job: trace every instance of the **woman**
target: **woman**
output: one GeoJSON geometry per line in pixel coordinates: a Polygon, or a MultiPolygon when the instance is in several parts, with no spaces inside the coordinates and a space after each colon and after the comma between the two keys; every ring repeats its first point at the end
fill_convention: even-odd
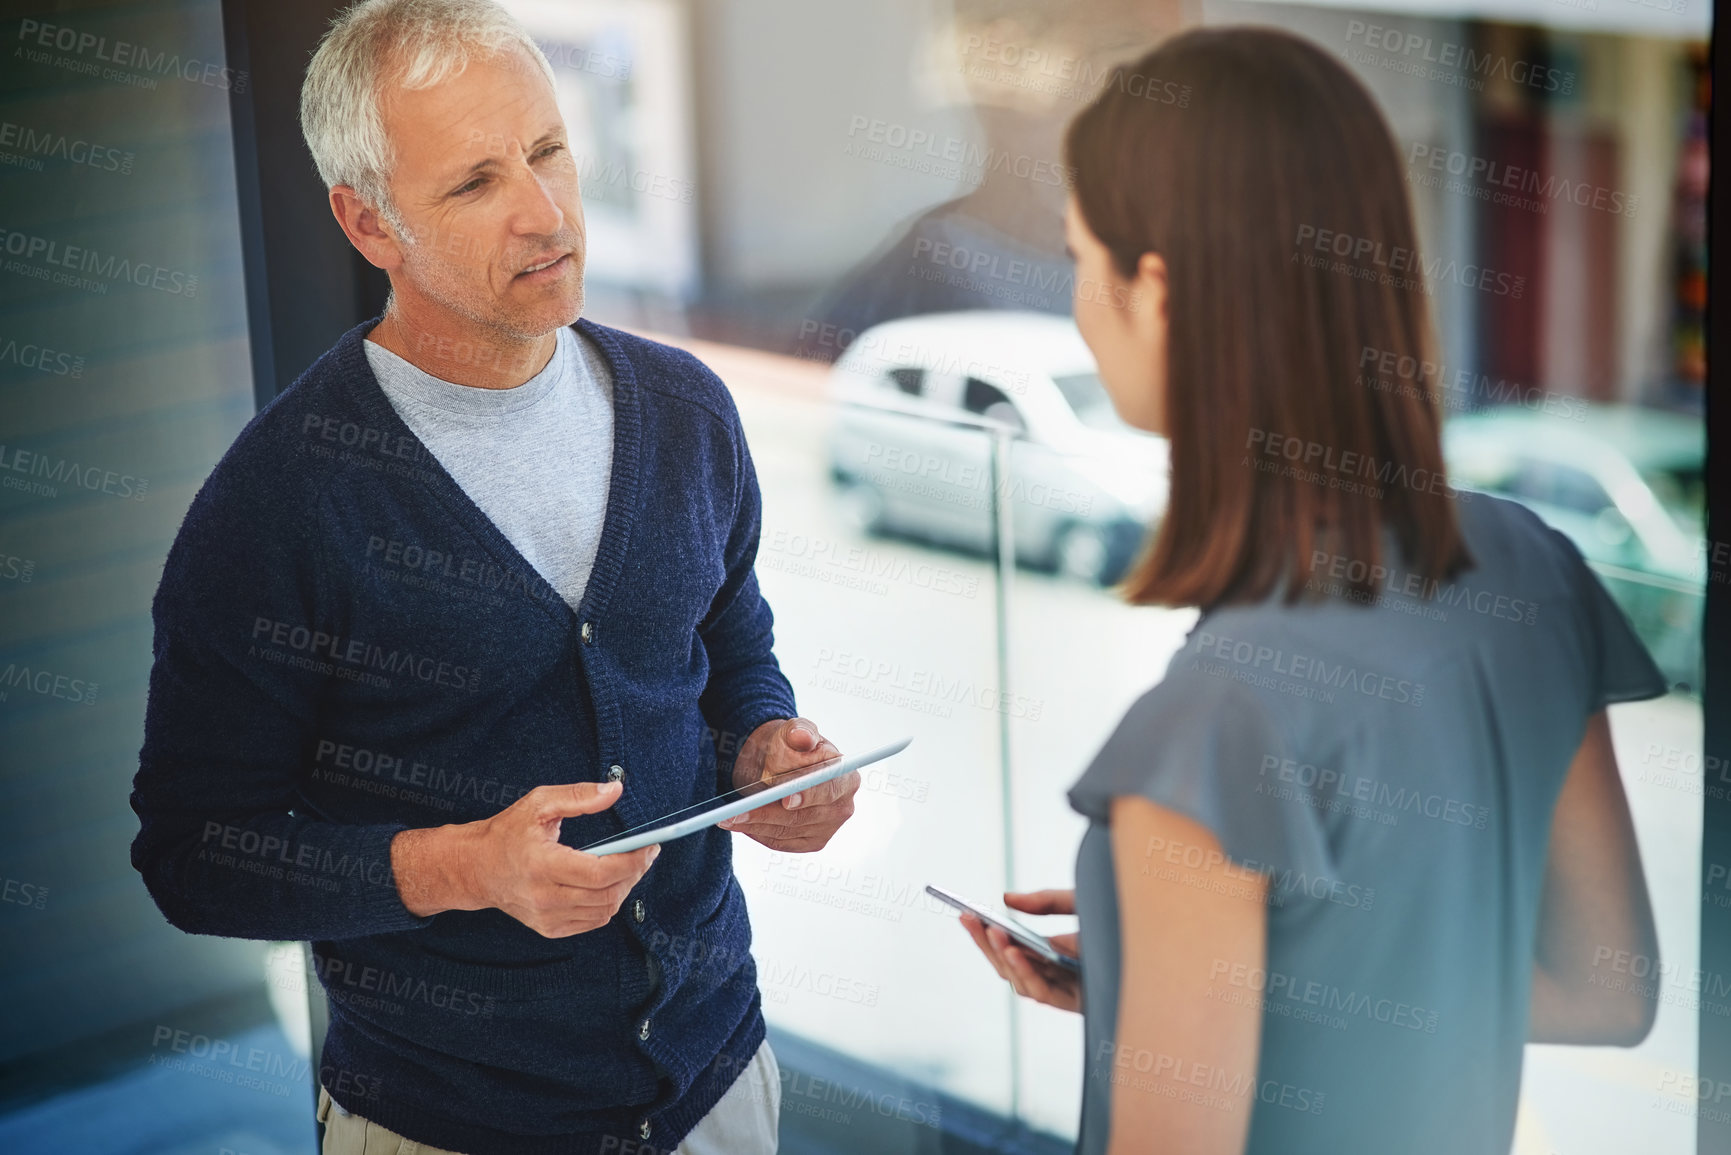
{"type": "Polygon", "coordinates": [[[1077,858],[1077,890],[1005,896],[1023,912],[1080,914],[1079,984],[967,918],[969,934],[1020,994],[1086,1014],[1082,1153],[1506,1152],[1510,1147],[1525,1041],[1634,1045],[1650,1028],[1655,1006],[1596,965],[1620,952],[1657,954],[1644,880],[1604,715],[1607,703],[1659,695],[1666,683],[1568,540],[1515,504],[1445,486],[1421,263],[1395,146],[1368,93],[1326,53],[1281,32],[1239,28],[1190,31],[1119,71],[1067,131],[1066,155],[1075,177],[1066,228],[1076,264],[1076,320],[1122,417],[1170,440],[1171,500],[1164,522],[1126,585],[1132,603],[1201,606],[1201,617],[1162,681],[1137,700],[1068,797],[1092,821],[1077,858]],[[1176,85],[1183,103],[1147,99],[1176,85]]]}

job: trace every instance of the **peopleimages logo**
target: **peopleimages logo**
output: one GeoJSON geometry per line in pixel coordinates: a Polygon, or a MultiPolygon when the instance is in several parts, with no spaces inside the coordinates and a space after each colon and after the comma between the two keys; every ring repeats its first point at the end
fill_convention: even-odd
{"type": "Polygon", "coordinates": [[[1237,898],[1254,896],[1254,884],[1267,883],[1265,902],[1279,908],[1295,895],[1368,911],[1374,906],[1376,888],[1247,858],[1234,861],[1217,848],[1151,835],[1146,845],[1140,874],[1195,887],[1237,898]],[[1217,873],[1228,882],[1222,884],[1209,876],[1217,873]],[[1233,881],[1247,883],[1245,887],[1232,886],[1233,881]]]}
{"type": "Polygon", "coordinates": [[[1445,281],[1517,300],[1524,295],[1526,278],[1474,264],[1436,258],[1425,260],[1416,250],[1400,246],[1386,246],[1382,241],[1301,223],[1296,234],[1292,261],[1402,288],[1419,288],[1419,282],[1401,274],[1416,273],[1432,283],[1445,281]],[[1319,256],[1304,252],[1307,247],[1319,256]],[[1341,258],[1330,263],[1327,257],[1341,258]]]}
{"type": "Polygon", "coordinates": [[[104,255],[93,248],[62,244],[58,241],[14,230],[0,229],[0,252],[20,260],[7,262],[6,270],[47,279],[51,269],[59,283],[72,283],[61,270],[72,270],[98,279],[76,285],[106,293],[108,287],[101,282],[129,282],[139,286],[189,298],[196,297],[199,277],[183,271],[111,254],[104,255]],[[27,264],[39,261],[50,268],[27,264]]]}
{"type": "Polygon", "coordinates": [[[1227,1109],[1237,1100],[1253,1096],[1260,1102],[1314,1114],[1322,1113],[1326,1097],[1322,1092],[1269,1079],[1260,1081],[1251,1073],[1233,1073],[1226,1069],[1105,1039],[1096,1046],[1094,1079],[1112,1066],[1110,1081],[1113,1086],[1124,1086],[1146,1094],[1157,1094],[1191,1104],[1227,1109]]]}
{"type": "Polygon", "coordinates": [[[11,690],[23,690],[44,696],[92,706],[96,701],[99,684],[93,681],[77,678],[50,670],[10,661],[0,672],[0,701],[8,701],[11,690]]]}
{"type": "Polygon", "coordinates": [[[1353,667],[1344,663],[1332,663],[1319,656],[1295,653],[1199,630],[1194,643],[1187,648],[1199,659],[1212,659],[1248,673],[1264,673],[1293,681],[1416,707],[1423,704],[1425,684],[1353,667]]]}
{"type": "MultiPolygon", "coordinates": [[[[17,150],[24,155],[20,160],[36,157],[64,160],[72,164],[128,175],[132,172],[134,153],[72,137],[48,130],[40,130],[6,120],[0,120],[0,148],[17,150]]],[[[0,153],[0,163],[15,163],[5,158],[12,154],[0,153]]],[[[40,172],[41,165],[25,165],[40,172]]]]}
{"type": "Polygon", "coordinates": [[[1584,421],[1589,407],[1584,398],[1473,371],[1369,346],[1362,347],[1355,384],[1417,398],[1427,395],[1420,385],[1429,381],[1434,387],[1430,395],[1447,409],[1468,410],[1490,405],[1519,405],[1529,410],[1578,422],[1584,421]]]}
{"type": "Polygon", "coordinates": [[[967,509],[990,510],[998,502],[1016,502],[1082,517],[1091,515],[1095,495],[1013,476],[994,481],[987,466],[959,463],[941,454],[874,442],[867,444],[861,465],[873,484],[906,494],[967,509]]]}
{"type": "Polygon", "coordinates": [[[93,465],[86,466],[66,458],[57,458],[38,452],[0,443],[0,487],[19,490],[49,497],[58,496],[61,485],[133,500],[143,500],[149,489],[149,480],[93,465]]]}
{"type": "Polygon", "coordinates": [[[368,858],[362,855],[334,854],[331,849],[229,823],[206,819],[196,860],[332,892],[342,889],[338,877],[376,886],[395,886],[389,857],[368,858]]]}
{"type": "Polygon", "coordinates": [[[1224,979],[1229,986],[1265,995],[1264,1009],[1272,1013],[1284,1013],[1286,1003],[1317,1009],[1322,1014],[1336,1016],[1330,1024],[1342,1029],[1347,1019],[1356,1018],[1434,1035],[1438,1030],[1439,1012],[1400,1000],[1376,996],[1283,972],[1217,958],[1210,968],[1210,981],[1224,979]]]}
{"type": "Polygon", "coordinates": [[[1068,187],[1075,169],[1046,159],[985,147],[955,136],[939,136],[922,129],[859,114],[851,115],[847,134],[851,142],[844,147],[844,154],[888,163],[957,180],[970,175],[1002,171],[1037,183],[1068,187]]]}
{"type": "MultiPolygon", "coordinates": [[[[1487,829],[1490,808],[1435,794],[1428,794],[1338,769],[1265,753],[1259,769],[1260,777],[1297,788],[1298,796],[1318,809],[1331,810],[1335,802],[1364,803],[1383,812],[1363,814],[1387,825],[1396,825],[1401,813],[1415,813],[1427,818],[1480,830],[1487,829]]],[[[1269,793],[1266,782],[1259,782],[1255,793],[1269,793]]]]}
{"type": "Polygon", "coordinates": [[[1312,472],[1304,477],[1308,480],[1322,480],[1337,488],[1352,492],[1363,491],[1380,499],[1391,486],[1452,498],[1470,499],[1469,491],[1458,491],[1448,484],[1446,473],[1427,469],[1353,450],[1342,450],[1314,440],[1252,427],[1247,434],[1245,462],[1254,463],[1257,456],[1272,458],[1292,463],[1295,468],[1312,472]]]}
{"type": "Polygon", "coordinates": [[[580,185],[585,195],[592,195],[603,186],[619,189],[627,189],[638,194],[685,204],[695,204],[696,187],[691,181],[641,169],[630,169],[616,161],[581,154],[578,159],[580,185]]]}
{"type": "Polygon", "coordinates": [[[1093,98],[1108,81],[1124,93],[1158,103],[1189,107],[1191,87],[1134,72],[1079,56],[1054,52],[1042,46],[1026,46],[973,33],[964,40],[962,72],[971,77],[1074,99],[1093,98]]]}
{"type": "MultiPolygon", "coordinates": [[[[407,586],[461,594],[521,595],[537,601],[550,601],[558,596],[555,591],[537,576],[500,566],[488,557],[472,557],[457,553],[448,546],[442,549],[371,534],[366,547],[364,565],[369,572],[407,586]]],[[[490,597],[492,604],[503,604],[503,597],[490,597]]]]}
{"type": "MultiPolygon", "coordinates": [[[[26,18],[21,20],[17,39],[25,44],[89,59],[75,70],[136,84],[141,80],[149,81],[143,87],[155,87],[154,81],[146,77],[135,77],[116,69],[131,69],[161,77],[174,76],[186,81],[240,93],[247,91],[248,74],[219,64],[160,50],[122,40],[110,41],[107,37],[61,25],[26,18]],[[101,64],[112,64],[117,68],[102,68],[101,64]]],[[[37,64],[76,65],[80,63],[66,58],[49,58],[47,53],[22,46],[14,53],[37,64]]]]}
{"type": "Polygon", "coordinates": [[[860,370],[867,367],[884,372],[900,368],[921,368],[930,373],[953,373],[990,380],[1018,396],[1026,396],[1030,374],[1025,365],[1011,363],[1014,359],[1000,356],[992,359],[974,355],[975,349],[965,355],[946,347],[910,340],[891,331],[870,328],[863,336],[858,330],[806,317],[801,324],[798,338],[803,350],[794,355],[818,360],[818,355],[802,351],[807,348],[833,348],[838,356],[844,349],[860,370]]]}
{"type": "Polygon", "coordinates": [[[437,981],[429,983],[426,978],[399,974],[387,968],[355,963],[327,955],[313,954],[312,967],[331,998],[346,1005],[383,1010],[393,1014],[403,1014],[408,1003],[417,1003],[467,1016],[491,1017],[495,1011],[495,996],[437,981]]]}
{"type": "Polygon", "coordinates": [[[930,281],[936,281],[1016,301],[1078,299],[1105,304],[1118,309],[1133,308],[1140,302],[1139,292],[1123,285],[1114,286],[1085,277],[1078,282],[1070,271],[1059,271],[1055,266],[1009,257],[990,249],[974,249],[921,237],[915,243],[909,274],[930,281]],[[1025,285],[1030,292],[1015,291],[1025,285]]]}
{"type": "Polygon", "coordinates": [[[45,909],[46,900],[49,892],[47,887],[5,876],[0,884],[0,902],[32,908],[38,910],[45,909]]]}
{"type": "Polygon", "coordinates": [[[1575,74],[1521,60],[1513,60],[1499,53],[1482,52],[1461,44],[1353,19],[1348,22],[1346,40],[1399,57],[1405,66],[1397,70],[1455,83],[1482,92],[1486,78],[1501,78],[1518,85],[1563,95],[1574,93],[1576,79],[1575,74]]]}
{"type": "MultiPolygon", "coordinates": [[[[1479,198],[1543,212],[1548,208],[1547,201],[1566,201],[1575,205],[1619,215],[1633,216],[1639,203],[1636,196],[1582,181],[1574,181],[1554,175],[1543,176],[1536,170],[1416,142],[1409,150],[1408,169],[1419,168],[1461,179],[1447,184],[1446,191],[1462,191],[1479,198]],[[1523,201],[1520,197],[1543,198],[1535,201],[1523,201]]],[[[1420,173],[1418,182],[1435,184],[1435,179],[1420,173]]]]}
{"type": "Polygon", "coordinates": [[[390,797],[403,797],[448,810],[452,799],[464,799],[502,808],[511,805],[534,787],[508,783],[493,777],[484,778],[440,765],[321,737],[317,743],[310,779],[360,788],[390,797]]]}
{"type": "Polygon", "coordinates": [[[479,688],[479,670],[424,654],[384,648],[360,639],[257,616],[251,634],[253,643],[248,656],[255,656],[385,688],[390,682],[380,674],[406,675],[431,684],[473,691],[479,688]]]}
{"type": "Polygon", "coordinates": [[[979,578],[951,568],[889,554],[821,536],[810,536],[777,528],[763,535],[758,566],[880,594],[888,593],[888,581],[934,592],[974,598],[979,590],[979,578]],[[845,575],[848,580],[836,581],[845,575]]]}
{"type": "Polygon", "coordinates": [[[81,377],[85,366],[84,356],[54,349],[41,345],[27,342],[21,344],[14,338],[5,338],[0,345],[0,363],[11,363],[23,368],[58,376],[81,377]]]}
{"type": "Polygon", "coordinates": [[[1322,550],[1312,550],[1312,581],[1353,585],[1365,583],[1384,593],[1431,602],[1450,608],[1460,607],[1494,619],[1528,625],[1536,624],[1539,606],[1536,602],[1495,591],[1473,587],[1464,581],[1446,581],[1392,565],[1370,564],[1362,559],[1322,550]]]}

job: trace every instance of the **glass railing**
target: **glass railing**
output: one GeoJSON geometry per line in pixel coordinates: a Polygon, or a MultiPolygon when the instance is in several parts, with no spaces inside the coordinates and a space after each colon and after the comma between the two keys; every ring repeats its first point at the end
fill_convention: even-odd
{"type": "MultiPolygon", "coordinates": [[[[965,894],[994,895],[1005,877],[1004,781],[1006,684],[999,660],[1000,569],[990,549],[996,512],[990,473],[993,435],[981,427],[825,400],[759,399],[744,387],[736,392],[765,498],[757,573],[776,616],[777,653],[804,713],[847,751],[913,736],[909,750],[865,772],[855,815],[820,854],[783,854],[737,839],[736,871],[749,900],[764,1008],[772,1024],[1006,1115],[1014,1114],[1013,1038],[1006,991],[989,974],[949,910],[923,891],[933,881],[965,894]]],[[[913,1102],[903,1112],[916,1124],[942,1121],[935,1103],[913,1102]]],[[[797,1082],[788,1082],[784,1111],[805,1112],[797,1082]]]]}

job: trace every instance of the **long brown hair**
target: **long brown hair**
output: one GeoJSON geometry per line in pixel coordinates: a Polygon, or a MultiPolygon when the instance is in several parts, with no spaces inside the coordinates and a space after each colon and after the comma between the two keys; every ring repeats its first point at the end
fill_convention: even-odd
{"type": "Polygon", "coordinates": [[[1283,31],[1243,27],[1190,30],[1109,76],[1103,92],[1069,125],[1064,146],[1081,215],[1127,279],[1145,252],[1159,253],[1168,268],[1168,360],[1165,410],[1172,468],[1166,517],[1122,587],[1133,604],[1201,605],[1266,598],[1282,581],[1287,602],[1297,600],[1313,573],[1319,522],[1330,526],[1329,550],[1358,562],[1345,582],[1362,601],[1370,595],[1383,524],[1391,525],[1410,568],[1430,584],[1471,565],[1444,476],[1427,300],[1408,199],[1394,142],[1368,91],[1327,53],[1283,31]]]}

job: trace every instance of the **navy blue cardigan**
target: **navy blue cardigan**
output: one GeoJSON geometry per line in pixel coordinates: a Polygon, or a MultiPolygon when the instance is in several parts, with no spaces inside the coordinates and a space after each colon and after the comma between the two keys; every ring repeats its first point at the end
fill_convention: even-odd
{"type": "Polygon", "coordinates": [[[752,571],[760,532],[760,493],[735,406],[721,380],[689,354],[583,320],[575,326],[604,349],[614,375],[615,445],[602,539],[582,604],[575,612],[523,558],[398,417],[372,374],[360,342],[378,318],[353,329],[247,425],[195,497],[169,554],[153,607],[155,638],[144,739],[131,802],[142,823],[131,858],[168,922],[188,932],[254,939],[309,940],[333,1012],[319,1075],[337,1102],[415,1140],[479,1155],[672,1149],[723,1094],[765,1036],[745,902],[732,870],[729,833],[714,829],[669,843],[612,922],[582,935],[547,940],[496,909],[416,918],[402,904],[389,865],[397,831],[486,818],[537,785],[623,778],[623,795],[609,811],[566,820],[561,841],[579,846],[717,793],[741,741],[763,722],[796,714],[792,689],[772,654],[772,616],[752,571]]]}

